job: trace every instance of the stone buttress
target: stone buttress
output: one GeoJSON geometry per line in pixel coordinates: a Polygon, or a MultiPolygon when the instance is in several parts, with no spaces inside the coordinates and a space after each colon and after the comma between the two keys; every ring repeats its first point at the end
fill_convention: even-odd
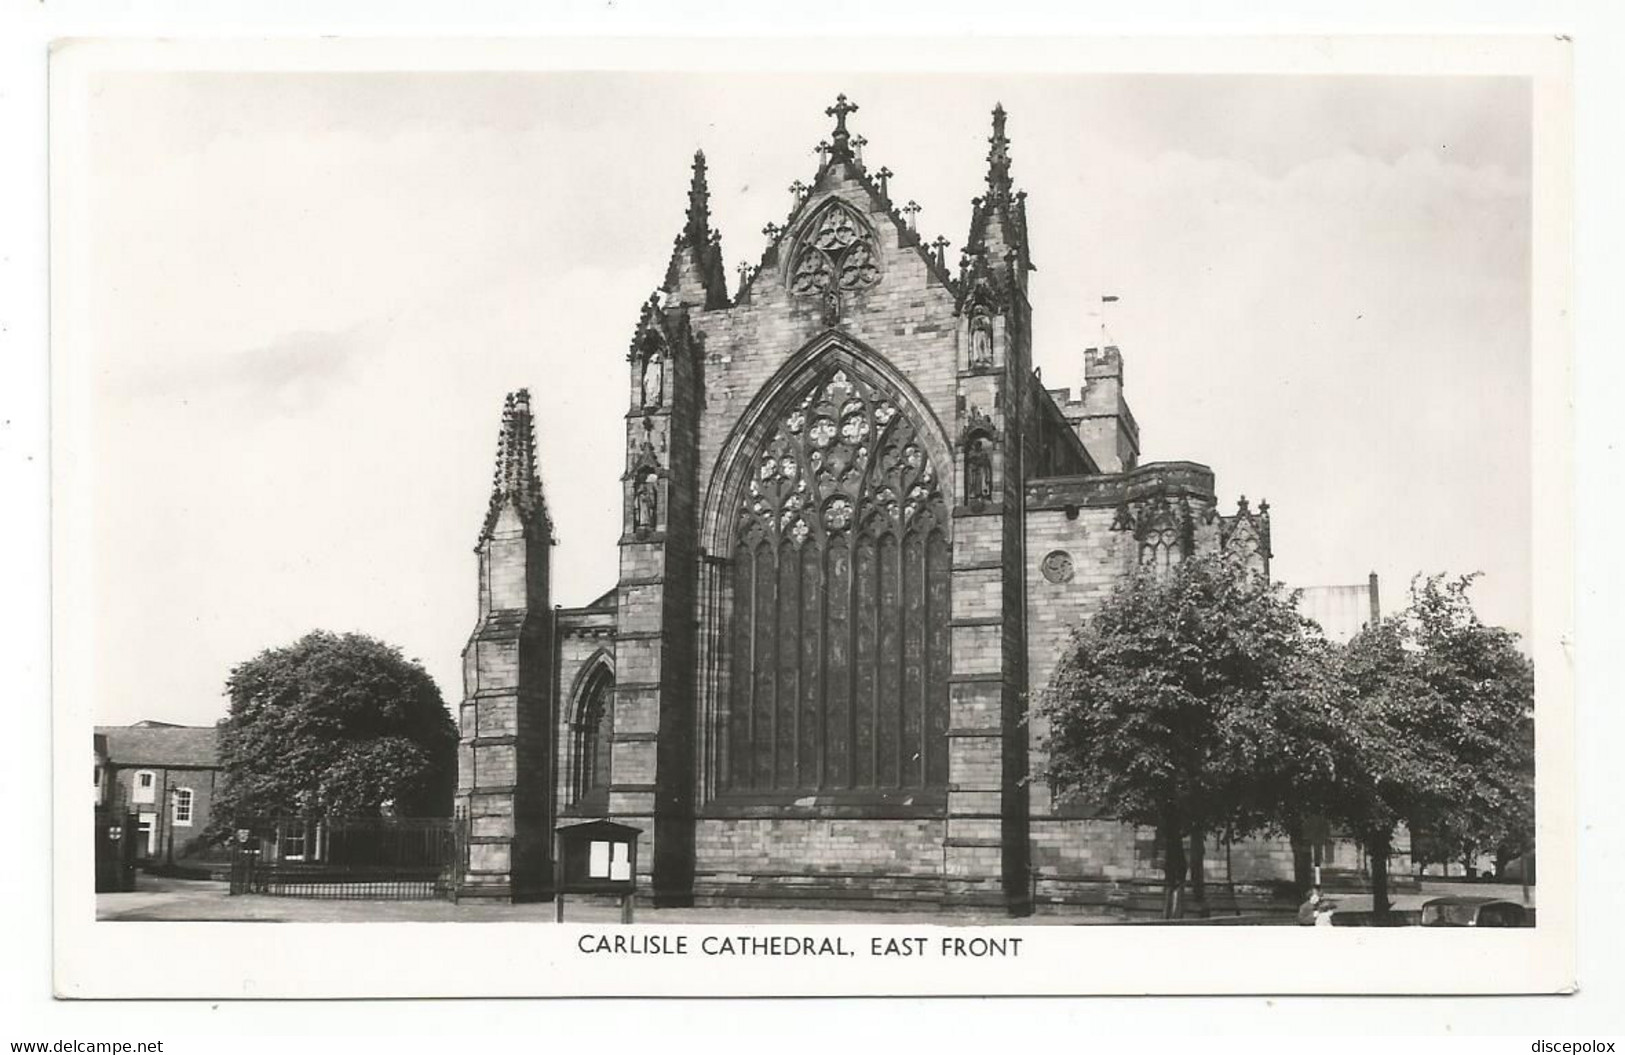
{"type": "Polygon", "coordinates": [[[460,738],[456,806],[468,825],[468,850],[462,895],[521,899],[546,895],[551,885],[551,805],[548,778],[553,745],[550,717],[551,646],[550,559],[553,535],[536,469],[534,433],[528,392],[522,389],[506,397],[492,495],[476,548],[479,562],[478,622],[463,653],[464,696],[459,715],[460,738]]]}

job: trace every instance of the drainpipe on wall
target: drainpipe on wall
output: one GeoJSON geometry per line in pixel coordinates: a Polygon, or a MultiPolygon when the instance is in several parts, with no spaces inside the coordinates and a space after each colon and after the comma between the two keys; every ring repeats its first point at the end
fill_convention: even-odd
{"type": "Polygon", "coordinates": [[[173,791],[170,786],[170,774],[166,767],[163,771],[163,785],[162,792],[158,799],[158,823],[161,827],[167,848],[166,859],[166,869],[173,870],[173,791]]]}
{"type": "Polygon", "coordinates": [[[550,648],[552,653],[549,684],[549,712],[550,718],[547,790],[548,844],[551,850],[554,841],[553,834],[558,822],[558,812],[559,790],[557,784],[559,768],[559,748],[566,745],[568,738],[561,729],[559,682],[562,668],[562,649],[559,634],[559,616],[562,605],[554,604],[550,616],[550,648]]]}

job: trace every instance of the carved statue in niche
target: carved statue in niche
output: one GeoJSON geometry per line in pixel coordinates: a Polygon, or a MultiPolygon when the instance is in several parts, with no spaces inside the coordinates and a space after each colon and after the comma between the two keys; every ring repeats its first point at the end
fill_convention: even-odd
{"type": "Polygon", "coordinates": [[[971,369],[985,369],[991,366],[993,357],[992,346],[992,332],[991,321],[986,313],[978,311],[972,318],[970,325],[970,340],[969,365],[971,369]]]}
{"type": "Polygon", "coordinates": [[[646,355],[642,378],[642,401],[644,407],[658,407],[662,404],[664,380],[664,358],[658,348],[651,348],[646,355]]]}
{"type": "Polygon", "coordinates": [[[991,443],[986,437],[977,435],[970,439],[965,452],[966,496],[968,502],[986,502],[992,497],[991,443]]]}
{"type": "Polygon", "coordinates": [[[654,530],[656,526],[657,502],[657,482],[654,472],[645,472],[639,476],[635,486],[633,500],[633,525],[634,533],[644,535],[654,530]]]}

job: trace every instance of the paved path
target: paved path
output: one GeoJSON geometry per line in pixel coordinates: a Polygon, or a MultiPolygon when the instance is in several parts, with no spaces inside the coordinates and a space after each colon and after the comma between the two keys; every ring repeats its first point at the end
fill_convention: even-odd
{"type": "MultiPolygon", "coordinates": [[[[174,879],[141,875],[135,892],[97,895],[97,919],[112,921],[369,922],[552,922],[554,911],[552,903],[515,904],[469,900],[455,904],[443,901],[323,900],[255,895],[230,896],[225,882],[174,879]]],[[[910,924],[970,926],[1007,925],[1081,925],[1111,923],[1110,919],[1093,916],[1037,916],[1019,920],[993,913],[865,911],[838,909],[727,908],[638,909],[637,923],[718,925],[751,924],[819,925],[842,924],[910,924]]],[[[566,920],[572,922],[619,922],[619,906],[571,897],[566,904],[566,920]]]]}
{"type": "MultiPolygon", "coordinates": [[[[1535,887],[1529,887],[1527,901],[1522,887],[1516,884],[1469,882],[1453,882],[1423,879],[1416,890],[1389,893],[1392,909],[1403,911],[1418,911],[1423,902],[1435,897],[1450,895],[1494,897],[1536,907],[1535,887]]],[[[1329,891],[1326,896],[1340,911],[1372,911],[1372,898],[1369,894],[1329,891]]]]}
{"type": "MultiPolygon", "coordinates": [[[[442,901],[323,900],[255,895],[229,896],[225,882],[168,878],[141,874],[135,892],[97,895],[97,919],[112,921],[366,922],[552,922],[552,903],[515,904],[466,900],[458,904],[442,901]]],[[[776,908],[737,908],[639,909],[637,923],[722,925],[741,924],[827,925],[832,924],[894,924],[970,926],[1045,925],[1102,925],[1122,922],[1120,918],[1082,914],[1040,915],[1017,920],[997,913],[868,911],[845,909],[788,909],[776,908]]],[[[1416,909],[1427,898],[1448,894],[1485,895],[1523,902],[1521,887],[1514,884],[1424,882],[1419,890],[1390,896],[1396,909],[1416,909]]],[[[566,919],[572,922],[617,922],[620,916],[617,905],[572,898],[567,902],[566,919]]],[[[1333,893],[1328,895],[1343,910],[1370,910],[1370,895],[1333,893]]],[[[1534,888],[1530,888],[1528,904],[1534,905],[1534,888]]]]}

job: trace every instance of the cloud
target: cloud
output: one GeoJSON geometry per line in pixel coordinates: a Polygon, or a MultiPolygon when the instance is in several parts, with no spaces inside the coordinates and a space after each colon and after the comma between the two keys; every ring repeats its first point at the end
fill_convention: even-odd
{"type": "Polygon", "coordinates": [[[258,347],[192,358],[131,376],[125,390],[131,397],[178,400],[231,398],[247,406],[286,416],[300,416],[316,409],[335,388],[353,381],[355,363],[366,354],[369,344],[360,325],[340,332],[293,331],[258,347]]]}

